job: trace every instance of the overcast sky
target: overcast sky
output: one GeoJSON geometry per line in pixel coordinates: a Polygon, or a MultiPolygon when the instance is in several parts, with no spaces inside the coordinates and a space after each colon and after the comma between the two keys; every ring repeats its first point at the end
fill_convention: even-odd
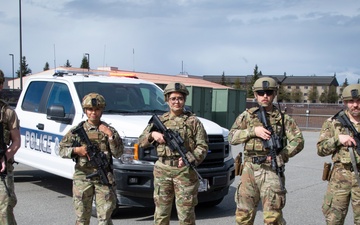
{"type": "MultiPolygon", "coordinates": [[[[22,51],[33,74],[42,71],[47,61],[51,67],[64,65],[68,59],[73,67],[80,67],[84,53],[90,53],[90,68],[95,69],[102,66],[113,66],[125,70],[174,75],[185,72],[191,75],[230,75],[251,75],[256,64],[264,75],[279,75],[283,74],[301,76],[328,76],[336,74],[340,85],[347,78],[350,83],[357,82],[360,74],[360,0],[354,0],[179,0],[22,0],[22,51]]],[[[19,69],[20,53],[19,22],[19,0],[1,0],[0,5],[0,67],[8,77],[12,77],[12,66],[10,53],[15,55],[15,71],[19,69]]]]}

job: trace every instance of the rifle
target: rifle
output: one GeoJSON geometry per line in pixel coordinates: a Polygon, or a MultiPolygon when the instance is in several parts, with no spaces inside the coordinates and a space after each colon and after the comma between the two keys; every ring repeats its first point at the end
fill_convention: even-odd
{"type": "Polygon", "coordinates": [[[353,125],[348,117],[343,110],[341,110],[333,117],[337,119],[338,119],[341,124],[346,128],[348,128],[353,135],[353,137],[357,144],[356,145],[356,151],[360,156],[360,134],[353,125]]]}
{"type": "Polygon", "coordinates": [[[187,151],[184,146],[184,141],[180,135],[178,133],[166,128],[162,122],[160,120],[157,115],[153,114],[153,115],[149,121],[149,124],[153,122],[153,130],[155,130],[161,133],[162,133],[166,143],[171,150],[172,151],[177,151],[180,155],[185,165],[191,167],[195,172],[203,184],[204,180],[199,173],[196,168],[194,164],[190,163],[186,155],[185,155],[187,151]]]}
{"type": "MultiPolygon", "coordinates": [[[[4,141],[3,124],[4,123],[0,122],[0,159],[4,158],[4,162],[6,166],[7,160],[6,154],[7,147],[4,141]]],[[[6,183],[6,179],[5,181],[7,174],[7,169],[6,167],[4,172],[0,172],[0,176],[1,180],[2,181],[4,185],[8,196],[11,197],[10,191],[6,183]]],[[[0,170],[2,169],[1,162],[0,164],[0,170]]]]}
{"type": "Polygon", "coordinates": [[[86,148],[90,163],[97,168],[96,172],[93,173],[86,176],[87,179],[98,176],[100,178],[100,182],[105,185],[110,185],[109,178],[108,180],[107,174],[107,170],[109,167],[109,163],[107,159],[105,154],[98,148],[98,146],[93,144],[90,140],[83,127],[83,125],[84,121],[83,120],[73,131],[72,129],[72,134],[76,134],[80,137],[81,141],[85,142],[86,146],[86,148]]]}
{"type": "Polygon", "coordinates": [[[258,116],[265,129],[266,129],[271,132],[271,136],[269,140],[263,140],[263,144],[265,149],[269,149],[269,155],[271,158],[271,167],[273,171],[275,171],[279,178],[281,189],[283,192],[285,189],[284,185],[281,179],[285,176],[284,175],[285,168],[283,164],[281,167],[278,166],[276,157],[281,150],[283,149],[282,138],[277,135],[274,131],[271,125],[271,124],[268,123],[263,106],[259,105],[259,107],[258,116]]]}

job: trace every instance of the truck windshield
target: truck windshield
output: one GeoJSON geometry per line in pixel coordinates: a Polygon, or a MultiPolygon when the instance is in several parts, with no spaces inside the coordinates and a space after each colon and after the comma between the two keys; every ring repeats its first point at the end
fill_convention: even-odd
{"type": "Polygon", "coordinates": [[[135,84],[113,83],[91,82],[79,82],[74,84],[75,85],[79,99],[82,101],[83,96],[91,92],[95,92],[100,94],[104,96],[106,102],[106,106],[104,112],[105,114],[128,113],[148,113],[159,112],[159,113],[168,111],[168,105],[165,103],[163,93],[160,89],[153,85],[145,84],[135,84]]]}

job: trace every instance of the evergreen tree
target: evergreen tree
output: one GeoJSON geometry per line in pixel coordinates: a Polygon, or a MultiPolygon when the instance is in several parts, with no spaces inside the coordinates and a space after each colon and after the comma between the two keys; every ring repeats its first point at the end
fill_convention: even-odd
{"type": "Polygon", "coordinates": [[[319,101],[322,103],[327,103],[328,89],[327,87],[320,96],[319,99],[319,101]]]}
{"type": "Polygon", "coordinates": [[[327,103],[337,103],[339,99],[339,97],[337,93],[336,88],[334,85],[332,85],[329,87],[329,91],[327,97],[327,103]]]}
{"type": "Polygon", "coordinates": [[[88,60],[86,56],[83,56],[82,61],[80,68],[87,69],[89,69],[89,64],[88,60]]]}
{"type": "Polygon", "coordinates": [[[314,84],[308,92],[308,100],[312,103],[316,103],[317,99],[318,101],[319,96],[318,89],[317,91],[317,86],[315,85],[314,84]]]}
{"type": "Polygon", "coordinates": [[[70,63],[68,59],[64,65],[64,67],[72,67],[71,63],[70,63]]]}
{"type": "Polygon", "coordinates": [[[234,88],[240,90],[241,90],[241,85],[240,78],[236,78],[234,82],[234,88]]]}
{"type": "Polygon", "coordinates": [[[296,89],[294,88],[291,93],[291,100],[296,103],[299,103],[303,101],[303,94],[300,89],[296,89]]]}
{"type": "Polygon", "coordinates": [[[46,62],[44,67],[43,70],[44,71],[50,70],[49,69],[49,64],[50,63],[46,62]]]}
{"type": "Polygon", "coordinates": [[[221,78],[221,83],[219,84],[224,85],[226,86],[225,72],[223,71],[221,78]]]}
{"type": "Polygon", "coordinates": [[[280,102],[289,102],[291,101],[290,94],[284,87],[281,83],[281,85],[280,84],[277,97],[277,101],[280,102]]]}
{"type": "MultiPolygon", "coordinates": [[[[23,77],[27,75],[32,73],[32,70],[29,68],[27,63],[26,62],[26,57],[24,56],[23,55],[21,64],[20,66],[22,74],[23,77]]],[[[20,68],[16,73],[18,78],[20,77],[20,68]]]]}
{"type": "Polygon", "coordinates": [[[256,64],[253,72],[253,75],[250,83],[248,84],[247,95],[250,98],[254,98],[254,96],[252,88],[255,82],[259,77],[262,74],[260,70],[260,74],[258,71],[258,67],[256,64]]]}

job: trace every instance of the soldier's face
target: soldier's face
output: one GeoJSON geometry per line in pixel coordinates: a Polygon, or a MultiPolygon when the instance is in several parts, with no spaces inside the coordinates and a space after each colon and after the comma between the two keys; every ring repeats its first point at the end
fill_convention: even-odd
{"type": "Polygon", "coordinates": [[[97,124],[100,120],[102,114],[102,110],[101,108],[93,107],[91,108],[87,108],[86,107],[85,112],[88,118],[88,122],[92,124],[97,125],[97,124]]]}
{"type": "Polygon", "coordinates": [[[270,105],[271,105],[275,97],[275,91],[255,91],[254,94],[259,105],[264,106],[262,107],[266,107],[270,105]]]}
{"type": "Polygon", "coordinates": [[[173,113],[178,114],[183,112],[183,108],[185,104],[185,98],[182,93],[178,92],[174,92],[170,93],[170,94],[167,102],[170,108],[170,111],[173,113]]]}
{"type": "Polygon", "coordinates": [[[350,114],[355,117],[359,117],[360,115],[360,98],[356,99],[353,99],[344,101],[346,106],[347,106],[348,109],[350,114]]]}

